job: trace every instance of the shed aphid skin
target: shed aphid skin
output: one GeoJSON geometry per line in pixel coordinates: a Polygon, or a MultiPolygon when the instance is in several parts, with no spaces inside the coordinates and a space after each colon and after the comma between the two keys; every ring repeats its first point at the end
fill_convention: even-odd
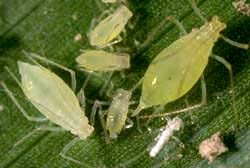
{"type": "Polygon", "coordinates": [[[82,54],[76,58],[76,62],[78,63],[79,67],[83,68],[90,71],[121,71],[121,70],[130,68],[130,56],[127,54],[111,53],[101,50],[84,50],[82,54]]]}
{"type": "Polygon", "coordinates": [[[211,138],[206,139],[203,141],[201,143],[199,147],[199,153],[201,156],[209,161],[209,164],[213,162],[217,157],[223,153],[224,153],[228,151],[228,148],[224,145],[222,137],[220,132],[217,132],[211,136],[211,138]]]}
{"type": "Polygon", "coordinates": [[[236,10],[244,15],[249,16],[250,16],[250,3],[246,3],[246,0],[237,0],[239,1],[232,2],[232,4],[236,10]]]}
{"type": "Polygon", "coordinates": [[[166,126],[164,131],[160,134],[156,144],[153,146],[149,152],[150,157],[155,157],[160,151],[163,147],[169,140],[173,135],[174,131],[179,131],[183,126],[184,125],[182,119],[178,117],[176,117],[168,121],[167,125],[166,126]]]}
{"type": "MultiPolygon", "coordinates": [[[[149,66],[144,76],[144,79],[142,85],[142,93],[139,105],[132,115],[135,116],[139,114],[143,109],[157,105],[163,105],[176,100],[186,94],[195,84],[201,78],[202,98],[201,103],[187,108],[163,114],[144,116],[141,118],[146,118],[159,117],[181,113],[203,106],[206,102],[206,87],[203,75],[203,72],[208,63],[209,55],[213,58],[224,65],[229,70],[231,87],[233,90],[233,81],[231,65],[223,58],[212,53],[212,49],[215,43],[218,39],[220,37],[230,44],[243,49],[249,49],[249,44],[242,44],[235,42],[220,34],[220,32],[226,28],[225,24],[219,21],[218,16],[213,16],[210,21],[206,21],[204,17],[200,13],[200,12],[193,1],[191,3],[195,13],[205,21],[205,24],[198,29],[194,29],[189,33],[187,34],[184,28],[178,20],[170,18],[183,32],[185,35],[174,42],[158,54],[149,66]]],[[[236,112],[234,96],[234,91],[232,96],[234,112],[236,112]]]]}
{"type": "Polygon", "coordinates": [[[93,30],[92,29],[88,35],[90,42],[90,43],[92,46],[96,46],[100,48],[104,48],[105,47],[110,46],[121,41],[121,38],[119,38],[120,33],[123,31],[127,23],[132,16],[134,14],[124,5],[122,5],[117,9],[112,14],[105,18],[97,24],[93,30]]]}

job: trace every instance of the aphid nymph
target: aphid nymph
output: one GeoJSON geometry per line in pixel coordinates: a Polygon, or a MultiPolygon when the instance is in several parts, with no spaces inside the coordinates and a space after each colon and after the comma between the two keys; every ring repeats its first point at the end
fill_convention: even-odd
{"type": "Polygon", "coordinates": [[[93,30],[91,30],[88,36],[89,36],[90,43],[92,46],[96,46],[100,48],[106,47],[121,41],[121,39],[117,39],[122,31],[124,30],[124,28],[131,17],[132,17],[133,13],[124,5],[122,5],[117,9],[110,15],[102,20],[97,24],[93,30]]]}

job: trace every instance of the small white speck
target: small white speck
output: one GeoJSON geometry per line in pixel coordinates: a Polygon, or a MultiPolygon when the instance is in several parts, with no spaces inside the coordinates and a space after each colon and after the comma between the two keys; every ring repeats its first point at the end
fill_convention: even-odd
{"type": "Polygon", "coordinates": [[[77,42],[81,40],[82,39],[82,35],[80,33],[76,34],[76,36],[74,37],[74,41],[77,42]]]}

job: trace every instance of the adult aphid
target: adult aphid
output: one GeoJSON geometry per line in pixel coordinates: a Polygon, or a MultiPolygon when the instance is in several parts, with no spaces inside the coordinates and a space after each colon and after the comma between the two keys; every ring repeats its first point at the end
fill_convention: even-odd
{"type": "MultiPolygon", "coordinates": [[[[1,82],[2,87],[3,87],[7,94],[23,114],[28,120],[38,122],[43,122],[48,120],[62,127],[54,126],[42,126],[35,130],[36,131],[42,130],[57,131],[67,130],[81,139],[85,139],[90,136],[94,129],[89,123],[88,119],[85,115],[83,109],[80,105],[77,97],[69,86],[59,77],[51,71],[40,65],[32,65],[28,63],[24,62],[18,61],[18,66],[21,77],[21,81],[11,72],[9,68],[5,67],[7,71],[20,87],[25,95],[28,99],[46,118],[42,117],[33,117],[29,116],[14,96],[12,92],[8,88],[4,82],[1,82]]],[[[69,71],[70,70],[58,64],[51,61],[46,61],[45,58],[40,57],[42,60],[57,66],[65,70],[69,71]]],[[[18,143],[22,142],[25,139],[33,134],[35,132],[31,132],[20,141],[18,143]]]]}
{"type": "Polygon", "coordinates": [[[89,37],[90,43],[92,46],[96,46],[100,48],[106,47],[119,42],[120,40],[121,42],[121,38],[119,38],[120,33],[124,30],[124,28],[131,17],[132,17],[133,13],[124,5],[122,5],[117,9],[110,15],[102,20],[96,25],[94,29],[90,31],[88,35],[89,37]]]}
{"type": "Polygon", "coordinates": [[[179,131],[183,126],[184,125],[182,119],[178,118],[180,117],[176,117],[170,120],[169,120],[163,132],[160,134],[156,143],[150,150],[149,153],[150,157],[155,157],[160,151],[163,147],[169,140],[173,135],[174,131],[179,131]]]}
{"type": "MultiPolygon", "coordinates": [[[[197,15],[201,17],[206,23],[198,29],[193,29],[191,33],[187,33],[181,23],[173,18],[167,18],[176,23],[185,35],[174,42],[169,46],[161,51],[155,58],[149,66],[144,76],[144,79],[142,85],[142,93],[138,107],[133,114],[134,117],[142,110],[149,107],[157,105],[164,105],[181,97],[189,91],[201,77],[202,89],[202,103],[180,110],[170,113],[156,115],[146,116],[143,117],[157,117],[180,113],[202,106],[206,103],[206,89],[203,72],[208,63],[208,59],[210,56],[224,65],[229,70],[231,82],[231,86],[233,83],[231,65],[223,58],[217,55],[212,54],[212,49],[215,43],[218,39],[220,37],[230,44],[247,50],[250,46],[246,44],[240,44],[229,39],[221,35],[220,32],[226,28],[226,24],[220,22],[218,16],[213,16],[209,23],[200,13],[194,2],[191,2],[193,8],[197,15]]],[[[234,94],[233,96],[233,107],[235,112],[234,94]]]]}

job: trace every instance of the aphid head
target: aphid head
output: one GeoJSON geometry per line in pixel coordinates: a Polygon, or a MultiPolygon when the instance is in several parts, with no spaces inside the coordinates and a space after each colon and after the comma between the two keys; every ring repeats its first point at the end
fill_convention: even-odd
{"type": "Polygon", "coordinates": [[[119,99],[125,99],[129,100],[130,99],[132,94],[131,91],[126,90],[122,89],[118,89],[116,92],[116,96],[114,97],[117,97],[119,99]]]}
{"type": "Polygon", "coordinates": [[[209,38],[210,39],[211,39],[215,42],[219,38],[220,34],[220,32],[226,28],[226,24],[221,22],[218,17],[219,16],[213,16],[210,21],[203,25],[200,29],[201,31],[204,36],[209,38]]]}
{"type": "Polygon", "coordinates": [[[125,5],[123,5],[116,11],[120,11],[118,13],[125,18],[129,18],[132,17],[133,14],[132,13],[125,5]]]}

